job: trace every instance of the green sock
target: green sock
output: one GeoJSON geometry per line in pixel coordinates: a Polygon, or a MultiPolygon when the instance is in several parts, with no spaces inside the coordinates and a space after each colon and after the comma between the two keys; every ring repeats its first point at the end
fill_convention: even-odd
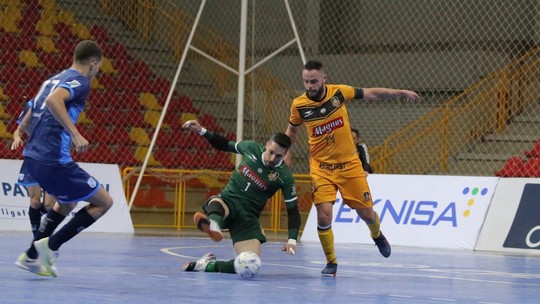
{"type": "Polygon", "coordinates": [[[205,271],[207,272],[211,272],[232,273],[236,273],[234,269],[234,259],[230,259],[232,260],[224,261],[220,261],[212,262],[208,264],[205,271]]]}

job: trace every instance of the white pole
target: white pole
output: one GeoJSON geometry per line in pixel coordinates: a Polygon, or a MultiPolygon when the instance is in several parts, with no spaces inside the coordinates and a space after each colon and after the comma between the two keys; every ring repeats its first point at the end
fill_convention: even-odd
{"type": "Polygon", "coordinates": [[[287,10],[290,21],[294,34],[298,47],[301,58],[303,63],[305,64],[306,60],[304,52],[298,33],[296,26],[288,0],[284,0],[285,5],[287,10]]]}
{"type": "Polygon", "coordinates": [[[187,42],[185,47],[179,64],[169,92],[159,120],[156,126],[156,129],[153,135],[152,140],[149,147],[135,186],[132,193],[128,206],[128,210],[131,210],[137,193],[139,188],[146,168],[152,151],[154,146],[160,129],[166,113],[167,109],[171,99],[183,66],[196,29],[198,25],[201,14],[205,5],[206,0],[202,0],[201,4],[192,28],[187,42]]]}
{"type": "MultiPolygon", "coordinates": [[[[238,91],[237,123],[237,141],[241,141],[243,138],[244,104],[245,104],[245,82],[246,50],[247,20],[248,10],[248,0],[242,0],[241,5],[240,35],[239,56],[238,91]]],[[[239,153],[236,156],[236,165],[240,165],[239,164],[241,160],[239,153]]]]}

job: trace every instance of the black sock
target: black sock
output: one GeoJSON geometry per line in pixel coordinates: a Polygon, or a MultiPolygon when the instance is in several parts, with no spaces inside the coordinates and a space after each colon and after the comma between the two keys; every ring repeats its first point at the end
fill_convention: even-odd
{"type": "Polygon", "coordinates": [[[48,211],[45,207],[45,204],[43,203],[40,204],[40,208],[39,210],[42,216],[43,215],[48,213],[48,211]]]}
{"type": "Polygon", "coordinates": [[[49,248],[54,251],[58,250],[60,246],[94,223],[95,219],[87,212],[86,208],[83,208],[75,214],[75,215],[69,222],[53,235],[49,239],[49,248]]]}
{"type": "Polygon", "coordinates": [[[33,241],[38,240],[42,238],[49,237],[63,220],[65,219],[65,216],[57,212],[52,209],[50,209],[45,219],[40,223],[39,228],[34,235],[34,239],[31,244],[29,249],[27,251],[27,256],[33,259],[37,258],[37,252],[33,244],[33,241]]]}
{"type": "MultiPolygon", "coordinates": [[[[41,212],[40,208],[36,209],[31,206],[30,206],[28,211],[31,228],[34,238],[35,239],[36,239],[36,235],[38,231],[39,226],[41,219],[41,212]]],[[[43,204],[40,205],[43,206],[43,204]]]]}

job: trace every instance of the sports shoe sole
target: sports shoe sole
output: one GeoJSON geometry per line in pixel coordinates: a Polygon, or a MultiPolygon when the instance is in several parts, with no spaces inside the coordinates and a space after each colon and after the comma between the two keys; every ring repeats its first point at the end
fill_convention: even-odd
{"type": "Polygon", "coordinates": [[[26,254],[24,253],[22,253],[19,257],[15,263],[15,265],[21,269],[25,270],[38,275],[43,276],[51,276],[51,274],[47,271],[45,267],[43,267],[43,271],[34,271],[27,266],[22,262],[26,260],[26,254]]]}
{"type": "Polygon", "coordinates": [[[217,242],[222,240],[223,238],[221,231],[215,231],[211,229],[210,228],[210,222],[205,214],[201,212],[196,212],[193,219],[195,223],[199,230],[207,234],[212,240],[217,242]]]}

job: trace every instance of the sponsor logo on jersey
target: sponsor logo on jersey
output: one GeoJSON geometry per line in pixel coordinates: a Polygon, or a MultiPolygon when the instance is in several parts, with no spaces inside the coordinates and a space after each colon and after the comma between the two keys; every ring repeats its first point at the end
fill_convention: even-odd
{"type": "Polygon", "coordinates": [[[256,173],[251,170],[250,168],[245,165],[242,165],[238,170],[238,172],[260,188],[261,189],[267,191],[268,187],[264,181],[258,177],[256,173]]]}
{"type": "Polygon", "coordinates": [[[336,108],[340,106],[341,104],[341,100],[337,96],[333,96],[331,99],[331,104],[336,108]]]}
{"type": "Polygon", "coordinates": [[[304,117],[306,118],[313,115],[314,113],[314,111],[313,110],[309,110],[305,112],[304,113],[304,117]]]}
{"type": "Polygon", "coordinates": [[[344,122],[343,117],[339,117],[335,119],[334,119],[323,125],[313,128],[313,130],[312,137],[316,137],[324,135],[331,132],[336,129],[340,128],[344,126],[344,122]]]}
{"type": "Polygon", "coordinates": [[[268,179],[271,181],[276,181],[279,176],[279,173],[275,171],[271,172],[268,176],[268,179]]]}
{"type": "Polygon", "coordinates": [[[75,88],[81,86],[81,83],[74,79],[74,80],[67,82],[67,84],[73,88],[75,88]]]}

